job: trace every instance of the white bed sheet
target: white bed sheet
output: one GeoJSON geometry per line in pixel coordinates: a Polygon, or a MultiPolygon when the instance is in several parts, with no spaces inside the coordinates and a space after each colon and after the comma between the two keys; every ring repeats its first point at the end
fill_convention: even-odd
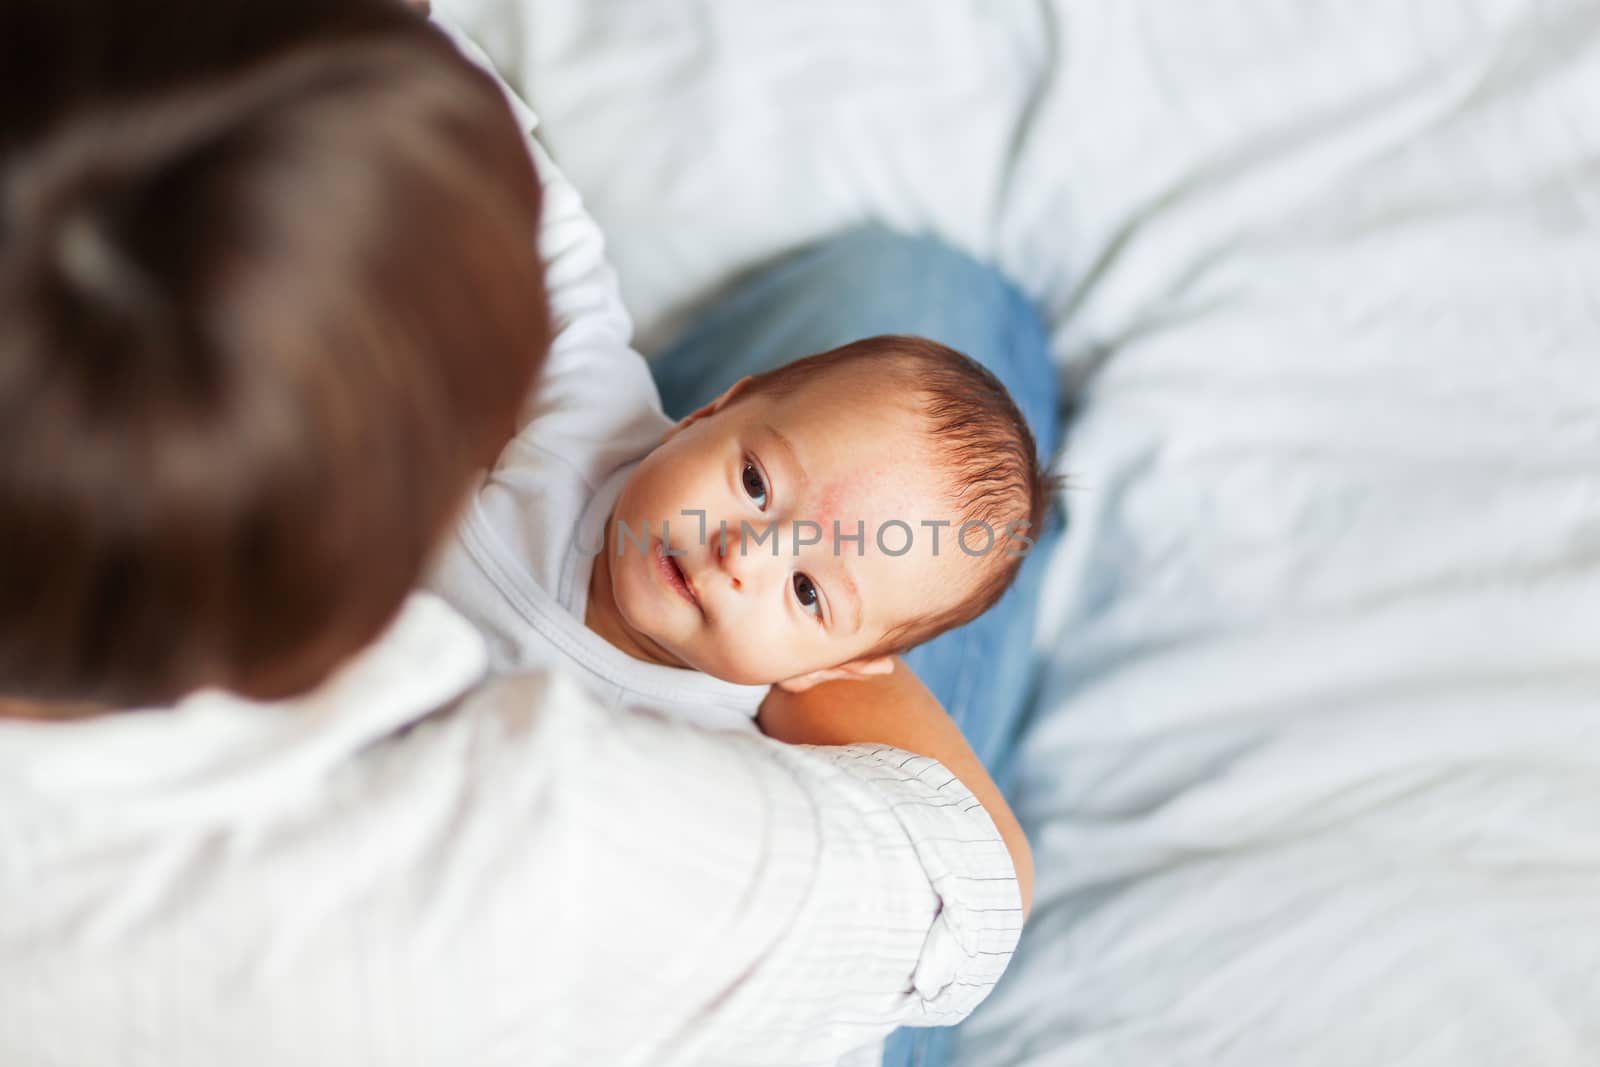
{"type": "Polygon", "coordinates": [[[733,274],[860,217],[934,231],[1006,267],[1049,309],[1062,370],[1082,398],[1069,438],[1072,528],[1051,573],[1041,639],[1051,662],[1039,720],[1026,739],[1020,810],[1033,831],[1041,882],[1035,917],[1009,979],[962,1032],[961,1061],[973,1065],[1572,1065],[1600,1062],[1600,449],[1600,6],[1590,0],[1242,0],[755,2],[748,0],[448,0],[542,113],[545,137],[604,226],[644,343],[658,343],[733,274]]]}

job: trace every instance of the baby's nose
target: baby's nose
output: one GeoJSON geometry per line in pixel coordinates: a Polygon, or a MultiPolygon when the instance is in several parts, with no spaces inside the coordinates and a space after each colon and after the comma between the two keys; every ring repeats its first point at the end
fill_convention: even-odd
{"type": "Polygon", "coordinates": [[[716,546],[719,564],[724,573],[729,577],[732,587],[737,591],[745,590],[758,580],[761,572],[761,560],[755,556],[760,546],[753,545],[739,531],[729,528],[724,535],[719,537],[716,546]]]}

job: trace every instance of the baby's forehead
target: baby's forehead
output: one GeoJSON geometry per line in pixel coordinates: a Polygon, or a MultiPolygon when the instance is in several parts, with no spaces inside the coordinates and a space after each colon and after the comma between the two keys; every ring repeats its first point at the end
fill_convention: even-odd
{"type": "MultiPolygon", "coordinates": [[[[959,502],[963,488],[960,473],[933,439],[924,399],[905,375],[833,367],[814,374],[802,386],[771,397],[772,403],[752,412],[764,430],[789,441],[805,478],[804,505],[794,517],[818,523],[812,533],[821,538],[819,552],[840,556],[818,571],[823,580],[837,568],[850,571],[876,624],[886,629],[902,626],[963,601],[995,564],[983,550],[989,538],[983,530],[968,530],[968,551],[963,551],[958,540],[964,518],[959,502]]],[[[775,443],[773,450],[782,462],[792,449],[775,443]]]]}
{"type": "Polygon", "coordinates": [[[798,388],[775,395],[759,420],[792,451],[807,470],[818,505],[831,510],[864,493],[895,499],[936,497],[941,503],[938,510],[945,511],[961,496],[960,478],[944,449],[938,445],[924,398],[907,377],[869,368],[841,367],[820,370],[798,388]]]}
{"type": "Polygon", "coordinates": [[[907,448],[914,443],[925,445],[932,423],[926,396],[911,375],[885,361],[863,361],[816,368],[775,395],[775,406],[781,419],[818,416],[835,425],[851,427],[877,437],[901,440],[907,448]]]}
{"type": "Polygon", "coordinates": [[[790,390],[818,389],[845,390],[852,395],[862,397],[893,397],[906,398],[913,390],[915,378],[903,364],[895,360],[883,358],[848,360],[840,362],[796,365],[792,372],[794,376],[789,385],[790,390]]]}

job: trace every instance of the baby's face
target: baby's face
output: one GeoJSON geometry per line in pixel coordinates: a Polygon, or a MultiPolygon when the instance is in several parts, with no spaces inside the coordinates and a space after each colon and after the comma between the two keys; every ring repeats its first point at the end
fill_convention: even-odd
{"type": "Polygon", "coordinates": [[[673,660],[726,680],[752,684],[786,681],[856,660],[877,646],[895,626],[954,605],[970,592],[987,561],[963,554],[954,540],[960,520],[947,499],[947,485],[924,440],[911,405],[859,369],[843,369],[822,376],[781,397],[758,394],[725,398],[682,423],[642,462],[618,500],[611,522],[611,590],[626,625],[673,660]],[[664,554],[663,519],[675,554],[664,554]],[[649,539],[639,546],[647,522],[649,539]]]}

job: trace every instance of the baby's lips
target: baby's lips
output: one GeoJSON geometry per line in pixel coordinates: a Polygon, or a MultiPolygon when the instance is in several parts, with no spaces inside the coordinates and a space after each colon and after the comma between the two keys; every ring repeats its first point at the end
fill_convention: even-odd
{"type": "Polygon", "coordinates": [[[658,550],[660,558],[672,566],[688,591],[695,605],[704,613],[704,608],[692,577],[684,562],[688,557],[688,551],[674,548],[666,541],[661,541],[658,550]]]}

